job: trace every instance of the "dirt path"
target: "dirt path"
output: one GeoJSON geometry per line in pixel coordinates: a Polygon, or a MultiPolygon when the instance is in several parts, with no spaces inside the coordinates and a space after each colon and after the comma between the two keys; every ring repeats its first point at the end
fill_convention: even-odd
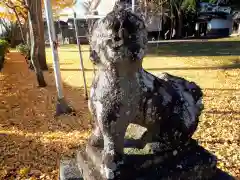
{"type": "Polygon", "coordinates": [[[54,119],[53,116],[55,112],[56,94],[55,84],[53,76],[53,73],[46,72],[44,75],[48,85],[46,88],[38,88],[36,82],[34,73],[28,70],[27,66],[23,57],[19,53],[13,52],[9,54],[3,70],[0,74],[0,179],[11,179],[9,175],[27,175],[29,171],[36,175],[37,174],[43,179],[56,179],[58,171],[58,161],[62,155],[72,156],[73,150],[84,142],[89,133],[89,129],[90,125],[86,103],[81,95],[83,91],[79,88],[72,88],[64,83],[64,89],[67,99],[77,112],[76,117],[69,116],[61,117],[54,119]]]}

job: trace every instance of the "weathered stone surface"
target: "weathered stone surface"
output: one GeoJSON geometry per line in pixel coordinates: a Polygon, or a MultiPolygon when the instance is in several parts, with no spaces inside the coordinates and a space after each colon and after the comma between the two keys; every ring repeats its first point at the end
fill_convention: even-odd
{"type": "Polygon", "coordinates": [[[93,62],[98,70],[95,75],[90,91],[89,108],[94,121],[94,129],[89,141],[92,146],[99,147],[104,146],[101,156],[103,160],[103,175],[111,179],[115,176],[118,176],[118,172],[114,169],[121,164],[124,150],[124,137],[127,128],[130,123],[137,124],[147,129],[139,142],[138,147],[143,148],[150,140],[155,139],[159,142],[159,151],[170,151],[183,146],[191,138],[197,127],[200,114],[203,108],[202,99],[203,94],[201,89],[195,82],[191,82],[184,78],[171,75],[167,73],[163,73],[159,76],[155,76],[143,69],[142,64],[147,45],[147,29],[144,20],[139,16],[126,8],[120,4],[116,4],[113,10],[105,17],[97,21],[91,29],[90,43],[91,49],[90,55],[93,62]]]}
{"type": "Polygon", "coordinates": [[[60,167],[59,180],[83,180],[82,175],[76,163],[76,159],[74,158],[72,159],[65,159],[60,161],[60,167]]]}
{"type": "Polygon", "coordinates": [[[99,172],[98,171],[96,165],[91,161],[90,156],[92,156],[92,155],[87,153],[86,151],[82,149],[83,150],[78,151],[77,154],[77,163],[78,167],[82,173],[82,176],[84,180],[101,180],[103,179],[99,172]]]}
{"type": "MultiPolygon", "coordinates": [[[[148,180],[171,179],[209,179],[215,175],[216,167],[216,158],[202,147],[197,145],[193,140],[187,148],[180,153],[175,154],[174,152],[170,152],[163,157],[155,154],[151,154],[137,155],[126,154],[124,158],[124,165],[121,166],[120,171],[120,177],[115,179],[128,180],[126,179],[133,180],[137,179],[148,180]]],[[[80,169],[85,173],[84,180],[98,180],[105,179],[100,176],[101,158],[101,150],[98,149],[87,144],[86,151],[79,151],[77,155],[77,162],[80,169]]]]}
{"type": "MultiPolygon", "coordinates": [[[[234,178],[228,174],[216,168],[216,160],[215,156],[210,153],[202,147],[198,145],[195,141],[192,141],[187,148],[180,152],[176,154],[173,152],[168,153],[163,156],[158,155],[154,154],[126,154],[124,159],[125,163],[121,168],[121,177],[115,179],[126,180],[159,180],[168,179],[172,180],[179,179],[198,179],[203,180],[207,179],[212,180],[234,180],[234,178]]],[[[82,149],[77,152],[77,158],[75,159],[62,160],[60,166],[60,180],[104,180],[99,172],[101,164],[101,150],[91,146],[87,145],[86,149],[82,149]]]]}

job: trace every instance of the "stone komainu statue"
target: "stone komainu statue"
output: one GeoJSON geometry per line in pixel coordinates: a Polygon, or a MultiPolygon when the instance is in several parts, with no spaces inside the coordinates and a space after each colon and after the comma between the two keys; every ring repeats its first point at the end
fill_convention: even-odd
{"type": "Polygon", "coordinates": [[[144,70],[142,66],[142,61],[145,54],[147,43],[147,31],[144,21],[137,15],[118,5],[106,17],[97,21],[92,28],[90,40],[91,52],[91,59],[98,68],[91,87],[89,105],[89,109],[95,122],[95,126],[89,141],[92,146],[103,147],[102,156],[102,173],[108,179],[114,179],[118,174],[118,166],[122,163],[124,143],[124,138],[127,127],[131,123],[137,124],[147,128],[147,130],[141,138],[142,146],[153,139],[157,141],[159,146],[159,150],[167,151],[176,150],[186,144],[197,128],[199,116],[203,107],[201,100],[203,95],[199,86],[182,78],[165,73],[162,74],[157,77],[144,70]]]}

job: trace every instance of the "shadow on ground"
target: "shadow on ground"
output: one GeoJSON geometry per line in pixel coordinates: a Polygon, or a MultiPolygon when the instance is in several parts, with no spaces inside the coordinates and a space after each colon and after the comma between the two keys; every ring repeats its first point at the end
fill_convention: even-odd
{"type": "MultiPolygon", "coordinates": [[[[157,158],[160,158],[161,156],[150,154],[128,154],[126,157],[126,169],[125,169],[127,176],[136,176],[136,175],[142,179],[147,179],[145,180],[151,179],[153,180],[162,179],[162,177],[172,177],[172,179],[178,179],[181,174],[181,179],[186,179],[190,178],[193,169],[193,172],[197,166],[198,169],[197,172],[198,172],[204,176],[210,176],[212,177],[207,179],[212,180],[234,180],[234,177],[227,173],[217,168],[216,168],[214,172],[214,164],[216,163],[216,159],[215,155],[198,145],[195,141],[192,145],[190,144],[188,148],[182,152],[178,152],[177,156],[171,155],[163,161],[157,161],[157,158]],[[135,170],[132,166],[132,162],[135,162],[135,170]],[[175,164],[181,165],[181,171],[175,164]]],[[[130,178],[133,179],[138,179],[136,178],[130,178]]]]}

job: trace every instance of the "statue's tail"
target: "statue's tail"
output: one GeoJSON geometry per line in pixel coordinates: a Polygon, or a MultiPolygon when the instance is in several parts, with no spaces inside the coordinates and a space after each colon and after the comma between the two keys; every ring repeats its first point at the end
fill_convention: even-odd
{"type": "Polygon", "coordinates": [[[169,81],[170,84],[174,84],[174,86],[181,94],[185,93],[193,98],[194,103],[197,109],[199,109],[199,115],[203,109],[203,104],[202,102],[203,94],[202,90],[199,85],[198,85],[194,82],[189,81],[181,77],[176,76],[168,74],[169,73],[160,73],[162,74],[158,74],[157,77],[166,81],[169,81]]]}
{"type": "Polygon", "coordinates": [[[189,135],[192,135],[195,131],[198,125],[199,120],[199,116],[200,116],[204,106],[202,102],[203,94],[202,90],[195,82],[191,82],[183,78],[176,76],[171,75],[167,73],[163,73],[158,75],[158,79],[159,78],[169,83],[177,92],[178,93],[181,100],[180,111],[178,112],[180,116],[184,123],[184,126],[188,132],[189,135]]]}

